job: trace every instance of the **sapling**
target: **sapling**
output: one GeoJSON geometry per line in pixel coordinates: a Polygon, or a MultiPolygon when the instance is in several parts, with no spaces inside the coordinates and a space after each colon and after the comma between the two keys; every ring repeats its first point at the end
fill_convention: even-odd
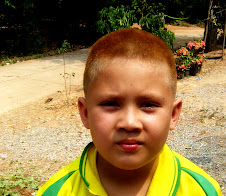
{"type": "Polygon", "coordinates": [[[65,52],[71,51],[71,47],[70,43],[66,40],[64,40],[63,44],[62,42],[62,46],[59,50],[58,48],[58,54],[61,54],[62,52],[63,58],[63,63],[64,67],[63,76],[64,80],[65,94],[67,102],[68,102],[68,95],[70,95],[71,89],[71,76],[74,77],[75,75],[75,73],[70,74],[66,73],[66,69],[65,56],[65,52]],[[70,84],[70,88],[68,93],[67,86],[67,76],[69,76],[70,84]]]}

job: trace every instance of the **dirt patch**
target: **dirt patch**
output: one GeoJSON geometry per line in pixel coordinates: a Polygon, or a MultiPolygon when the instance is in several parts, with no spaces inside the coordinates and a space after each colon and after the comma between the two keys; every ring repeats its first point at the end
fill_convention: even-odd
{"type": "Polygon", "coordinates": [[[168,25],[165,27],[169,30],[174,32],[175,33],[183,33],[186,37],[186,33],[189,32],[189,34],[194,34],[198,31],[203,31],[203,28],[202,27],[194,26],[184,27],[186,26],[178,26],[168,25]]]}
{"type": "Polygon", "coordinates": [[[175,33],[175,41],[173,47],[175,49],[179,48],[180,46],[184,46],[189,41],[191,41],[199,39],[203,39],[204,33],[204,28],[193,26],[195,27],[189,27],[177,26],[167,25],[166,28],[171,31],[175,33]]]}

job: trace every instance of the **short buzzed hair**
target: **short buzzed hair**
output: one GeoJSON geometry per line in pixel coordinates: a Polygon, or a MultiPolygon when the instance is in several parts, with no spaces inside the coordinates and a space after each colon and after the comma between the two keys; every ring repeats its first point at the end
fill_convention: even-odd
{"type": "Polygon", "coordinates": [[[131,60],[140,60],[146,62],[154,63],[156,68],[162,70],[167,70],[168,78],[170,84],[172,89],[174,97],[176,92],[176,87],[177,77],[175,65],[175,60],[172,52],[164,41],[156,36],[148,32],[142,30],[131,28],[127,29],[119,30],[108,34],[99,39],[97,42],[95,42],[91,49],[87,60],[84,74],[83,83],[85,95],[87,94],[87,91],[90,84],[93,81],[100,71],[102,71],[105,66],[109,65],[111,61],[117,58],[121,58],[131,60]]]}

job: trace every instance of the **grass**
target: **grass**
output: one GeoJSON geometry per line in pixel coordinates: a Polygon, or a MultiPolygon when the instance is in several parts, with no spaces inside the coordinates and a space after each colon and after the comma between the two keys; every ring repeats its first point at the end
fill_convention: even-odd
{"type": "MultiPolygon", "coordinates": [[[[51,47],[44,50],[45,52],[30,55],[20,56],[10,56],[6,55],[4,51],[2,52],[0,52],[0,66],[2,66],[19,62],[35,59],[56,55],[60,54],[59,53],[59,48],[55,47],[51,47]]],[[[83,49],[84,48],[89,47],[89,45],[85,46],[86,45],[71,45],[71,50],[69,51],[75,51],[79,49],[83,49]]]]}
{"type": "Polygon", "coordinates": [[[17,168],[13,173],[7,174],[3,174],[0,178],[0,196],[7,196],[26,195],[32,195],[39,187],[40,179],[39,175],[34,172],[30,175],[25,174],[24,169],[24,168],[20,167],[22,168],[17,168]]]}
{"type": "Polygon", "coordinates": [[[2,56],[0,59],[0,66],[2,66],[15,63],[24,61],[28,60],[41,58],[43,57],[52,56],[57,54],[57,52],[45,52],[47,53],[38,54],[34,54],[29,56],[19,57],[15,56],[15,57],[2,56]]]}

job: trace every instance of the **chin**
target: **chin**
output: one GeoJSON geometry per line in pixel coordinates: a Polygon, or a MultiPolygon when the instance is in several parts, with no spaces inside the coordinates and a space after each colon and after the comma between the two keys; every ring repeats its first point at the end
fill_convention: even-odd
{"type": "Polygon", "coordinates": [[[118,163],[117,165],[117,163],[112,166],[114,166],[122,170],[135,170],[143,167],[144,165],[136,163],[134,163],[134,164],[129,161],[125,162],[127,163],[118,163]]]}

